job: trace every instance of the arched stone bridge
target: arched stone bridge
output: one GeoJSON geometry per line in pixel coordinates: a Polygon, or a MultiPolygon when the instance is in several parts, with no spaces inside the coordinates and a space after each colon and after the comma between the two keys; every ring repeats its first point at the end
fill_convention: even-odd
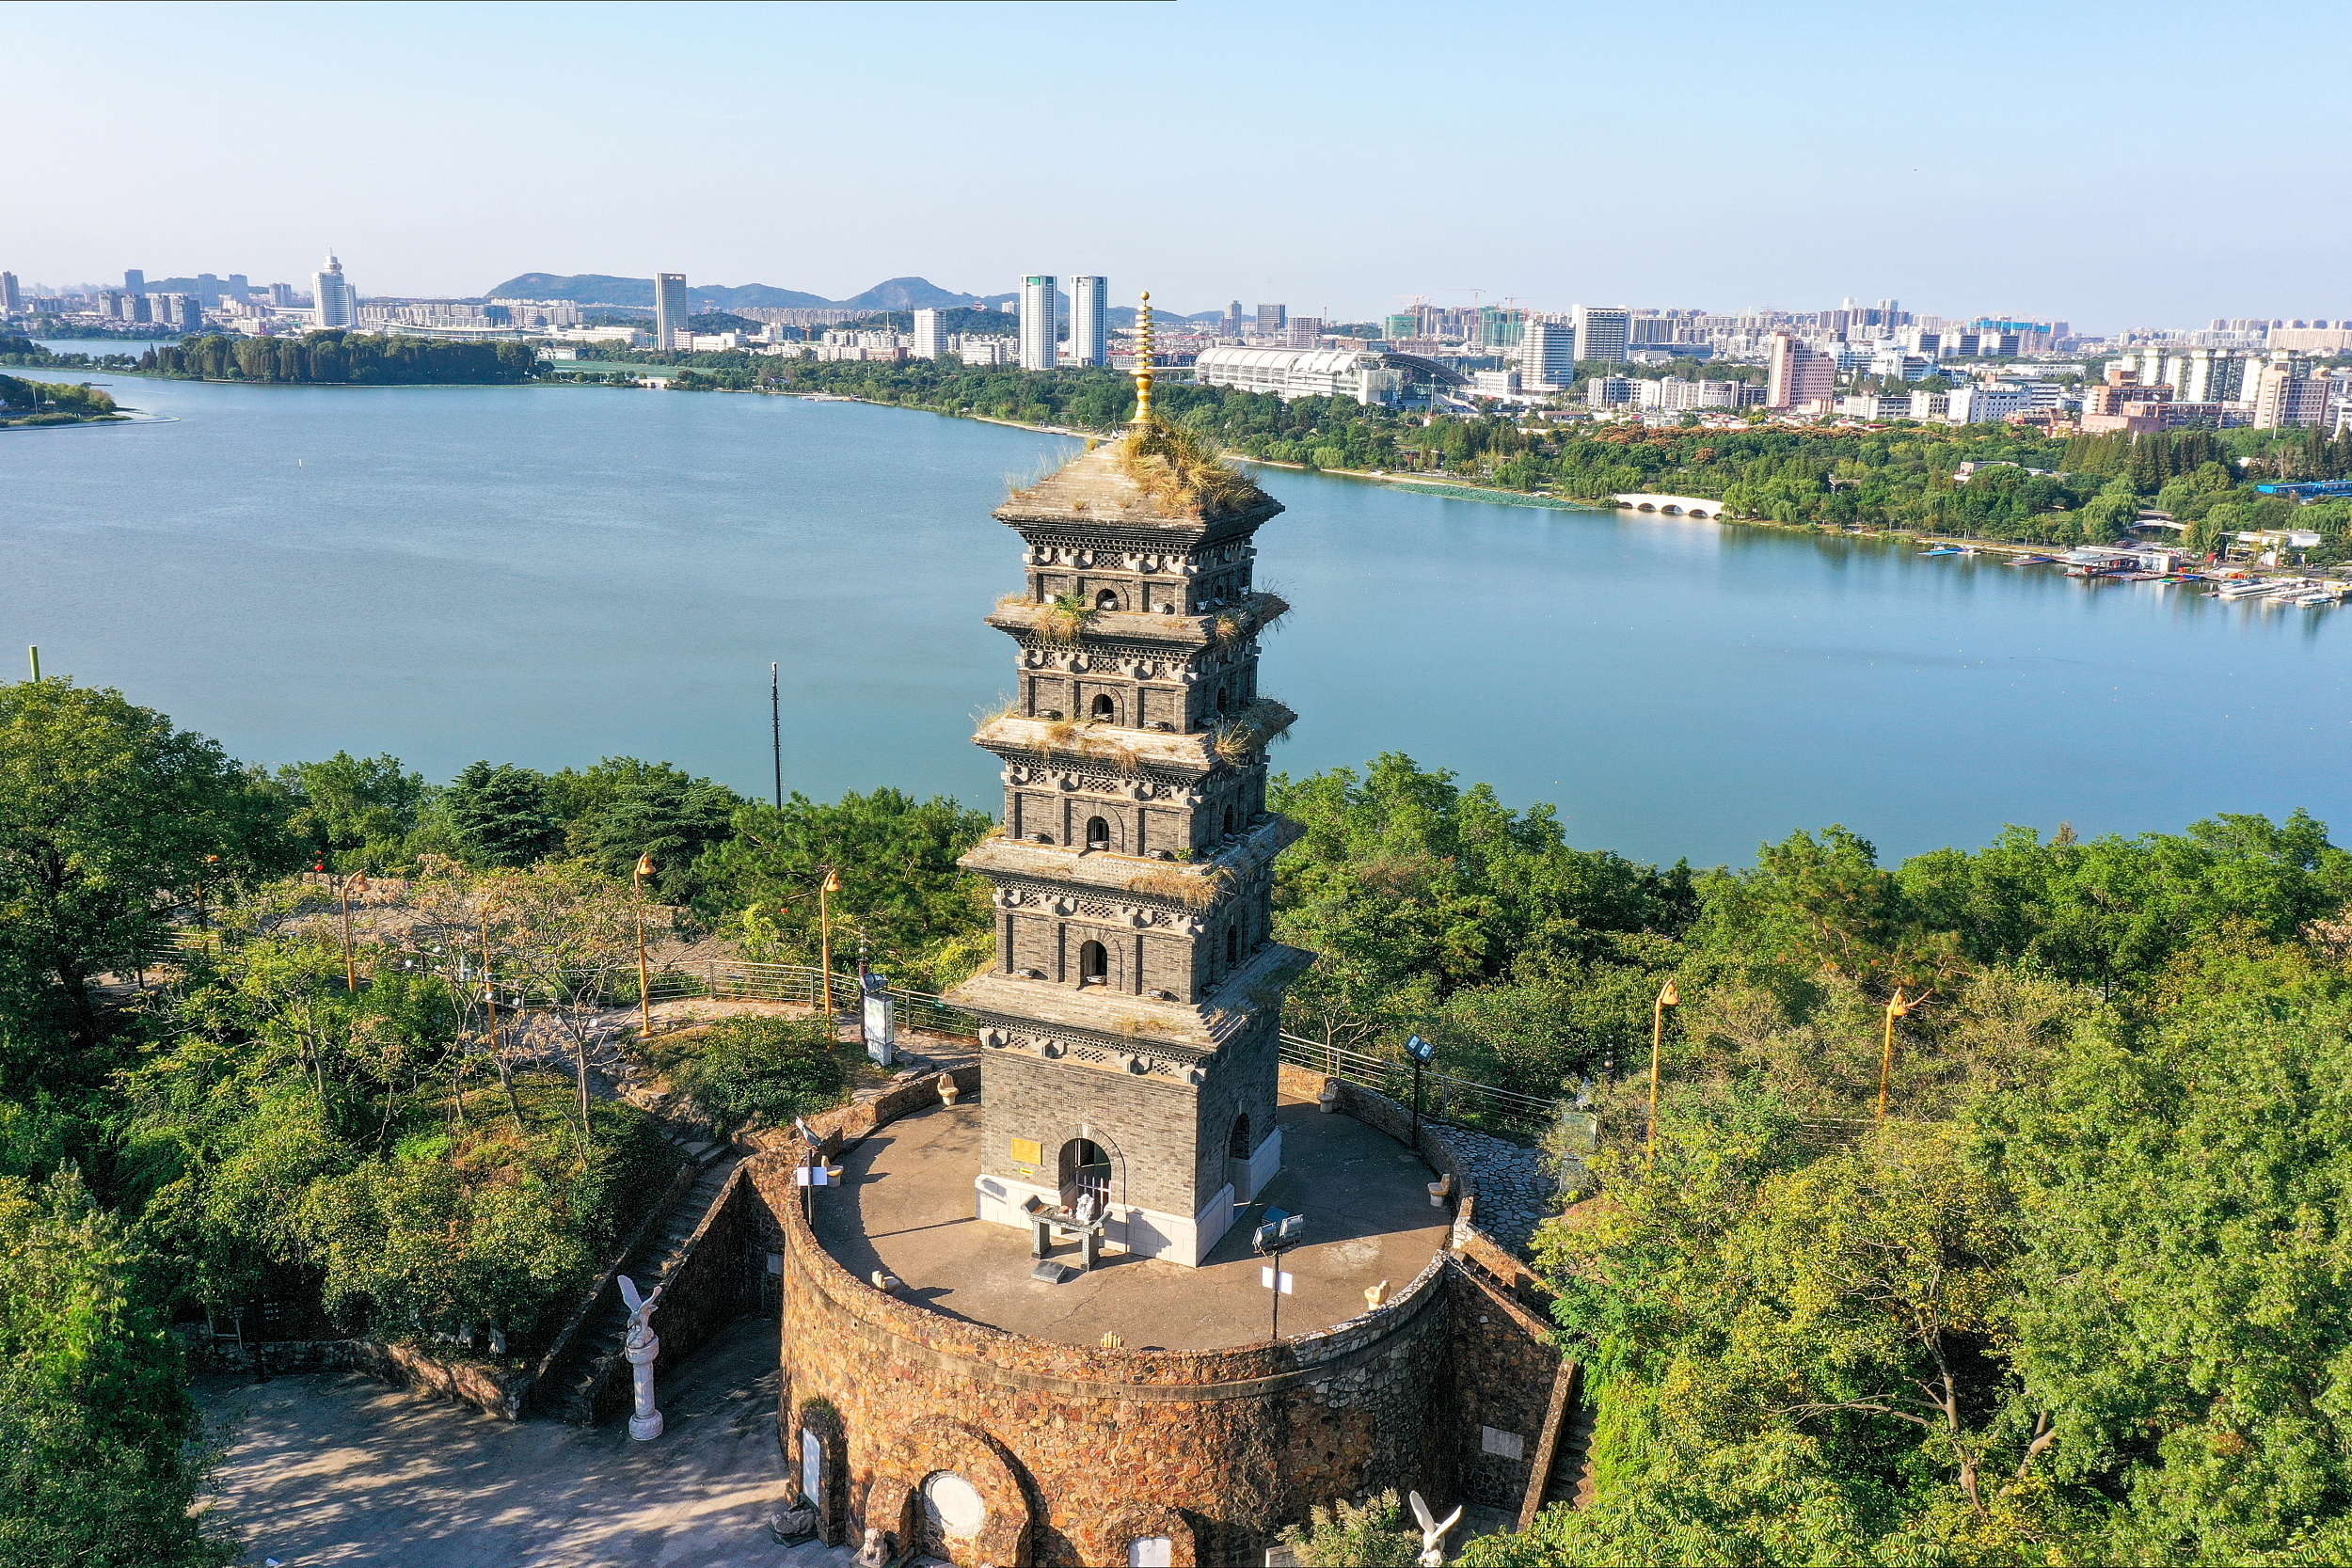
{"type": "Polygon", "coordinates": [[[1724,503],[1713,499],[1656,493],[1615,494],[1611,498],[1616,506],[1643,511],[1706,518],[1721,516],[1724,503]]]}

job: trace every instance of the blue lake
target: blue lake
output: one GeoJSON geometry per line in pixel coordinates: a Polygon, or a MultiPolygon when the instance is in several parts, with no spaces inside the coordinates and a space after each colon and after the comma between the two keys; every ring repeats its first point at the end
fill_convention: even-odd
{"type": "MultiPolygon", "coordinates": [[[[968,745],[972,716],[1012,688],[1009,643],[979,618],[1020,577],[1018,539],[987,513],[1074,444],[1014,429],[861,404],[583,388],[271,388],[115,378],[118,400],[174,422],[0,435],[0,645],[40,644],[45,671],[119,689],[259,762],[389,750],[439,781],[478,756],[552,768],[619,753],[668,759],[755,794],[770,788],[769,661],[783,665],[787,786],[820,796],[888,784],[994,807],[993,760],[968,745]]],[[[2312,810],[2352,834],[2347,610],[2260,609],[2154,585],[2089,584],[1990,560],[1920,559],[1909,546],[1442,498],[1270,468],[1259,477],[1290,509],[1259,534],[1261,576],[1296,606],[1266,648],[1263,685],[1302,715],[1276,764],[1296,774],[1397,751],[1494,784],[1507,802],[1557,801],[1572,841],[1649,859],[1741,863],[1795,827],[1844,822],[1892,855],[1984,840],[2010,821],[2092,832],[2174,830],[2213,812],[2312,810]]]]}

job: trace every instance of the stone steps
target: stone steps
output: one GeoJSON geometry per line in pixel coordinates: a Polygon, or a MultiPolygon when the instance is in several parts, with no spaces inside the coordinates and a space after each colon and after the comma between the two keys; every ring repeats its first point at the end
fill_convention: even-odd
{"type": "MultiPolygon", "coordinates": [[[[546,1390],[535,1400],[540,1409],[574,1424],[593,1424],[599,1393],[615,1374],[627,1376],[623,1349],[629,1314],[615,1287],[608,1287],[592,1316],[580,1327],[564,1357],[548,1374],[546,1390]]],[[[704,1140],[688,1141],[669,1135],[686,1156],[703,1168],[699,1177],[622,1269],[647,1296],[668,1277],[681,1252],[720,1197],[742,1157],[726,1146],[704,1140]]]]}
{"type": "Polygon", "coordinates": [[[1596,1410],[1581,1397],[1565,1420],[1557,1441],[1544,1496],[1545,1504],[1565,1503],[1580,1509],[1591,1506],[1594,1489],[1591,1472],[1590,1453],[1596,1423],[1596,1410]]]}

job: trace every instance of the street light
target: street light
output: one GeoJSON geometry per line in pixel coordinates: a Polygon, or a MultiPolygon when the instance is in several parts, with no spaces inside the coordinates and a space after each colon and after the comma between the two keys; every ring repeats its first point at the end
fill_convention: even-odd
{"type": "Polygon", "coordinates": [[[1894,1025],[1897,1019],[1906,1015],[1918,1002],[1906,1001],[1901,986],[1898,987],[1885,1010],[1882,1077],[1877,1111],[1877,1120],[1883,1123],[1886,1116],[1894,1050],[1894,1025]]]}
{"type": "Polygon", "coordinates": [[[820,956],[824,1015],[829,1024],[836,1029],[831,991],[832,973],[830,959],[830,920],[827,895],[842,890],[836,868],[829,866],[819,888],[820,911],[820,956]]]}
{"type": "Polygon", "coordinates": [[[350,920],[350,898],[354,892],[365,893],[369,885],[364,871],[357,871],[341,882],[342,915],[342,932],[346,957],[347,994],[357,994],[356,969],[350,920]]]}
{"type": "Polygon", "coordinates": [[[1654,1169],[1662,1044],[1662,1022],[1663,1009],[1679,1004],[1678,990],[1674,979],[1669,976],[1658,995],[1654,1007],[1653,1055],[1649,1102],[1649,1119],[1647,1148],[1647,1163],[1654,1169]]]}
{"type": "Polygon", "coordinates": [[[1412,1137],[1411,1148],[1418,1151],[1422,1104],[1422,1070],[1434,1056],[1434,1047],[1416,1034],[1408,1037],[1406,1048],[1412,1061],[1414,1073],[1412,1137]]]}
{"type": "Polygon", "coordinates": [[[1256,1227],[1252,1237],[1253,1251],[1258,1255],[1271,1259],[1271,1265],[1263,1271],[1263,1280],[1271,1287],[1272,1315],[1270,1338],[1279,1341],[1279,1301],[1285,1291],[1286,1277],[1281,1268],[1283,1253],[1303,1242],[1303,1230],[1308,1219],[1302,1214],[1290,1214],[1280,1210],[1270,1208],[1265,1211],[1265,1222],[1256,1227]]]}
{"type": "Polygon", "coordinates": [[[656,869],[648,852],[642,852],[633,871],[633,887],[636,896],[636,931],[641,988],[641,1040],[651,1037],[648,973],[643,917],[644,905],[643,881],[645,877],[654,874],[656,869]]]}

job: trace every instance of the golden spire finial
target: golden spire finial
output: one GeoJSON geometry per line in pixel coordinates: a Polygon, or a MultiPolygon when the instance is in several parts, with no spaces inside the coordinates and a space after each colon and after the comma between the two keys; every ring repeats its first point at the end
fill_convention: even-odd
{"type": "Polygon", "coordinates": [[[1142,292],[1137,319],[1135,376],[1136,388],[1136,411],[1130,423],[1138,426],[1148,425],[1152,420],[1151,406],[1154,352],[1149,291],[1142,292]]]}

